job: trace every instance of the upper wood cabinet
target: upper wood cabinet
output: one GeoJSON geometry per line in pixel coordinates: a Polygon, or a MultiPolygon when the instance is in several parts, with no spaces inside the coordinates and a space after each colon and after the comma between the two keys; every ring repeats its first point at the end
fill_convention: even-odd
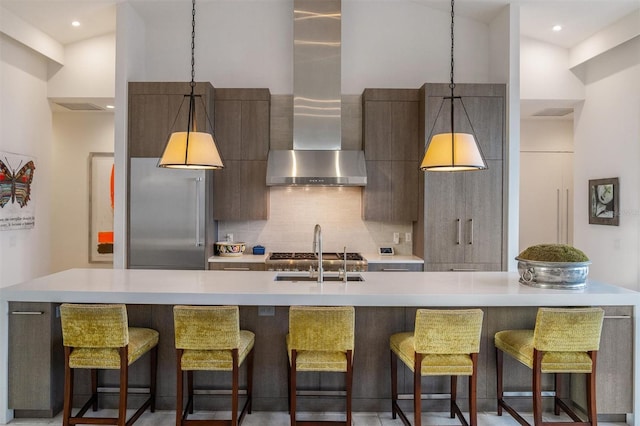
{"type": "Polygon", "coordinates": [[[215,89],[215,111],[214,120],[215,134],[223,160],[266,160],[269,148],[270,120],[270,93],[268,89],[215,89]]]}
{"type": "Polygon", "coordinates": [[[416,161],[420,154],[419,131],[419,111],[420,105],[419,90],[409,89],[366,89],[363,93],[363,137],[365,156],[366,160],[381,161],[387,160],[400,161],[416,161]]]}
{"type": "Polygon", "coordinates": [[[213,174],[213,219],[222,220],[264,220],[268,219],[269,201],[269,189],[266,185],[266,164],[269,147],[270,123],[270,93],[268,89],[215,89],[215,118],[214,123],[216,140],[226,168],[213,174]]]}
{"type": "MultiPolygon", "coordinates": [[[[187,130],[189,102],[187,95],[191,92],[189,83],[177,82],[130,82],[128,88],[128,149],[130,157],[161,157],[166,143],[171,132],[187,130]],[[176,116],[180,110],[180,117],[176,116]]],[[[195,87],[195,94],[200,96],[195,102],[203,101],[210,119],[212,119],[213,107],[213,86],[207,82],[198,82],[195,87]]],[[[196,118],[201,130],[212,131],[211,126],[202,108],[197,108],[198,113],[196,118]]]]}
{"type": "MultiPolygon", "coordinates": [[[[472,124],[460,119],[456,110],[456,127],[462,131],[470,132],[472,125],[487,162],[488,170],[465,172],[429,172],[424,175],[424,202],[419,205],[421,212],[416,231],[424,235],[423,246],[414,247],[415,254],[425,258],[425,270],[500,270],[505,267],[504,250],[506,234],[503,229],[505,204],[503,199],[504,183],[503,153],[506,145],[505,134],[505,86],[497,84],[458,84],[454,95],[461,96],[472,124]]],[[[422,133],[426,142],[433,128],[433,134],[450,130],[449,102],[445,102],[439,117],[443,96],[450,96],[449,84],[426,84],[421,90],[424,100],[424,121],[422,133]]]]}
{"type": "Polygon", "coordinates": [[[421,154],[420,131],[420,103],[419,90],[405,89],[366,89],[363,94],[363,140],[367,169],[367,184],[362,193],[362,216],[364,220],[393,222],[404,221],[416,221],[418,217],[418,181],[419,177],[418,162],[421,154]]]}

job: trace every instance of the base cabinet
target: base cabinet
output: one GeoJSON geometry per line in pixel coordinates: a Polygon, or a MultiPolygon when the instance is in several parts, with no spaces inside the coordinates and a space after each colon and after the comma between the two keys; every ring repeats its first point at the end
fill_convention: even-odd
{"type": "Polygon", "coordinates": [[[64,358],[60,320],[56,314],[58,305],[51,303],[19,302],[9,302],[9,309],[8,384],[9,388],[8,405],[14,412],[14,417],[53,417],[62,409],[63,403],[64,373],[64,358]]]}
{"type": "Polygon", "coordinates": [[[375,262],[377,263],[368,263],[367,268],[368,272],[402,272],[419,271],[423,271],[423,263],[381,263],[375,262]]]}

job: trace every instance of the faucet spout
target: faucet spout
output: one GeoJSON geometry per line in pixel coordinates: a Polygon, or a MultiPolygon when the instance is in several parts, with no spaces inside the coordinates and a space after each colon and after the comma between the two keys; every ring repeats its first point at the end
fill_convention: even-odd
{"type": "Polygon", "coordinates": [[[317,282],[322,284],[323,280],[322,252],[323,251],[322,244],[322,234],[320,225],[316,224],[314,229],[313,250],[317,256],[318,260],[318,266],[317,270],[318,276],[317,282]]]}

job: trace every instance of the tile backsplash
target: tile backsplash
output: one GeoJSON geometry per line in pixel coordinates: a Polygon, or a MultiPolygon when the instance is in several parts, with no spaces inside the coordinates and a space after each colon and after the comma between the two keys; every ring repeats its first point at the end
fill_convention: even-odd
{"type": "Polygon", "coordinates": [[[379,246],[393,246],[398,255],[410,255],[412,251],[412,242],[406,242],[405,234],[412,232],[412,222],[389,223],[364,221],[361,217],[361,188],[349,187],[271,187],[270,192],[270,210],[269,219],[265,221],[220,221],[218,225],[218,240],[224,240],[227,234],[233,234],[234,241],[243,241],[247,243],[247,252],[256,244],[264,245],[267,251],[294,251],[303,252],[312,251],[313,232],[315,224],[322,225],[323,251],[342,251],[345,246],[349,252],[376,253],[379,246]],[[400,234],[400,244],[393,244],[393,235],[396,232],[400,234]]]}

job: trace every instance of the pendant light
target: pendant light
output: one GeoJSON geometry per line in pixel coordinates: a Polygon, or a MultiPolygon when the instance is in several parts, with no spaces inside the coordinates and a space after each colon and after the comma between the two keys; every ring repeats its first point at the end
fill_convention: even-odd
{"type": "Polygon", "coordinates": [[[455,85],[454,80],[454,0],[451,0],[451,58],[450,81],[449,87],[451,91],[451,95],[443,98],[441,105],[428,138],[429,142],[420,167],[424,171],[470,171],[487,169],[486,161],[478,144],[474,129],[463,102],[461,96],[454,96],[455,85]],[[447,100],[450,104],[450,132],[433,135],[436,124],[447,100]],[[455,116],[454,107],[456,103],[460,104],[472,133],[463,133],[455,131],[455,116]]]}
{"type": "MultiPolygon", "coordinates": [[[[194,57],[195,45],[195,0],[192,0],[192,22],[191,45],[191,71],[190,94],[185,96],[189,101],[187,131],[172,132],[157,167],[185,169],[223,169],[224,165],[212,134],[208,132],[198,132],[196,116],[196,97],[200,100],[207,121],[213,129],[202,100],[202,95],[194,95],[195,81],[195,61],[194,57]]],[[[174,123],[174,125],[180,115],[181,105],[174,123]]]]}

